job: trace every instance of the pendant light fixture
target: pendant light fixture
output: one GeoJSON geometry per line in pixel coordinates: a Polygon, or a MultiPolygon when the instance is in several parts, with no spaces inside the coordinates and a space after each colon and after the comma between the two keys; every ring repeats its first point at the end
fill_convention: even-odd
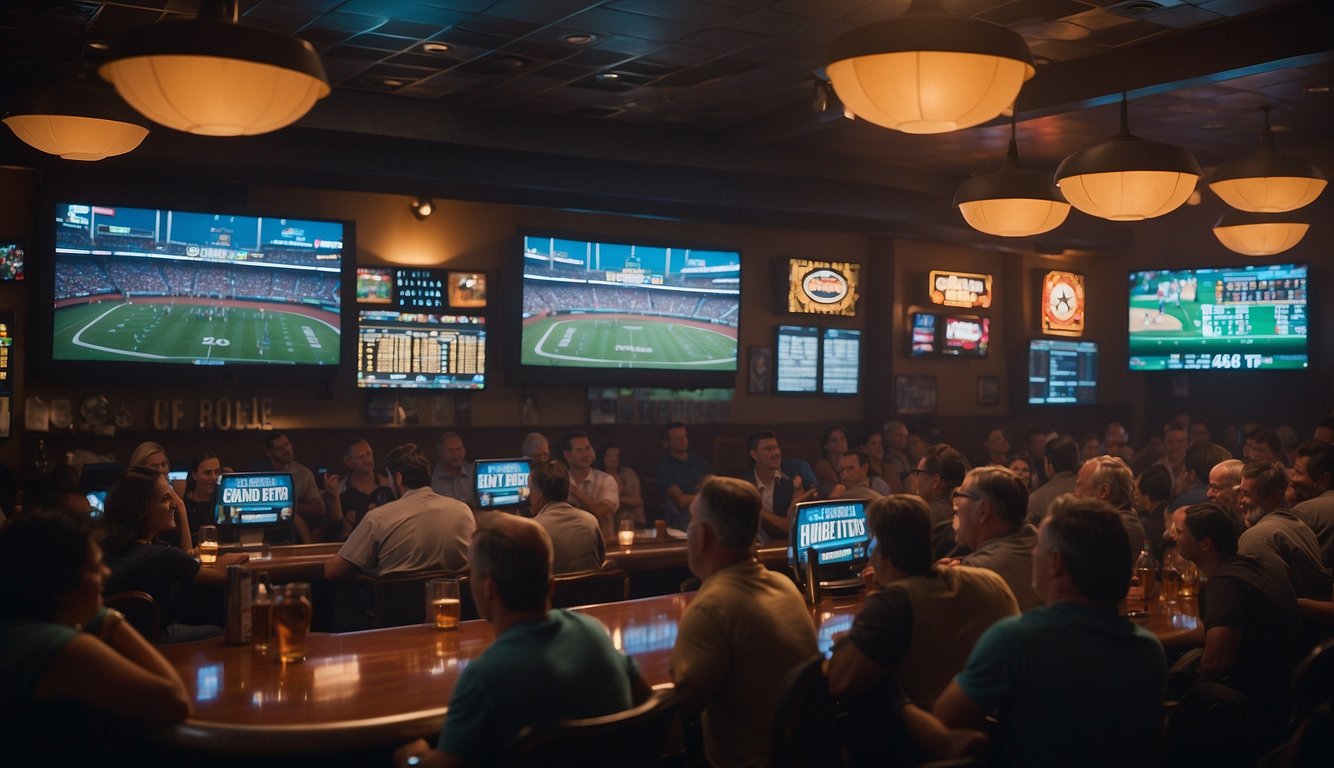
{"type": "Polygon", "coordinates": [[[1021,168],[1017,146],[1015,116],[1011,113],[1011,134],[1007,155],[1000,170],[973,176],[961,183],[955,192],[955,204],[968,224],[978,231],[1002,237],[1023,237],[1047,232],[1061,225],[1069,213],[1070,205],[1061,195],[1050,174],[1021,168]]]}
{"type": "Polygon", "coordinates": [[[181,131],[210,136],[254,135],[275,131],[296,121],[330,91],[322,64],[310,43],[292,36],[238,24],[237,0],[204,0],[197,20],[167,21],[129,30],[114,41],[99,73],[114,85],[126,102],[152,121],[181,131]]]}
{"type": "Polygon", "coordinates": [[[1243,212],[1230,212],[1221,216],[1213,229],[1214,234],[1224,246],[1235,252],[1250,256],[1269,256],[1284,252],[1294,247],[1302,240],[1309,228],[1309,222],[1300,220],[1290,214],[1263,214],[1243,212]]]}
{"type": "Polygon", "coordinates": [[[857,28],[833,40],[826,72],[841,100],[857,117],[888,128],[915,134],[944,133],[974,126],[990,120],[1014,102],[1024,82],[1036,74],[1033,59],[1022,36],[1005,27],[980,20],[952,16],[943,9],[938,0],[914,0],[908,10],[898,18],[857,28]]]}
{"type": "Polygon", "coordinates": [[[53,85],[36,87],[20,93],[3,121],[19,139],[39,150],[68,160],[95,161],[127,153],[138,147],[148,133],[140,118],[109,88],[91,83],[81,71],[74,79],[53,85]]]}
{"type": "Polygon", "coordinates": [[[1271,107],[1264,108],[1265,125],[1260,150],[1249,156],[1224,163],[1219,166],[1208,185],[1227,205],[1242,211],[1261,213],[1283,213],[1301,208],[1316,200],[1328,183],[1320,169],[1303,159],[1277,153],[1275,137],[1270,125],[1269,115],[1271,107]]]}
{"type": "Polygon", "coordinates": [[[1056,183],[1066,199],[1076,208],[1090,215],[1115,221],[1134,221],[1157,217],[1175,210],[1190,197],[1201,174],[1200,166],[1190,152],[1180,146],[1144,140],[1129,133],[1126,96],[1123,92],[1121,104],[1121,132],[1104,143],[1073,154],[1063,160],[1056,172],[1056,183]]]}

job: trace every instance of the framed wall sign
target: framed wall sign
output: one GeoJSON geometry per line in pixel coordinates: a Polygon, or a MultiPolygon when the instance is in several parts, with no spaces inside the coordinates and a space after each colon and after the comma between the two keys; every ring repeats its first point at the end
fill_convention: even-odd
{"type": "Polygon", "coordinates": [[[1085,281],[1082,275],[1064,271],[1050,271],[1043,277],[1041,302],[1042,318],[1042,332],[1048,335],[1081,337],[1084,330],[1085,304],[1085,281]]]}
{"type": "Polygon", "coordinates": [[[788,265],[787,313],[818,314],[852,317],[856,315],[856,305],[860,295],[860,265],[848,262],[836,262],[791,258],[788,265]]]}
{"type": "Polygon", "coordinates": [[[945,306],[969,308],[990,308],[992,300],[992,276],[987,274],[978,274],[936,270],[932,270],[929,275],[929,296],[932,303],[945,306]]]}

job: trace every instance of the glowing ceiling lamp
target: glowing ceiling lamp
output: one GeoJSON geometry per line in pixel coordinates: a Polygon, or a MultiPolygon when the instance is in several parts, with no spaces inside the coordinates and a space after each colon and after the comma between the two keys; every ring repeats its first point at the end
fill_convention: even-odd
{"type": "Polygon", "coordinates": [[[1302,240],[1309,228],[1309,223],[1287,215],[1232,212],[1222,215],[1212,230],[1223,246],[1235,252],[1251,256],[1269,256],[1284,252],[1294,247],[1302,240]]]}
{"type": "Polygon", "coordinates": [[[1123,93],[1121,105],[1121,132],[1104,143],[1068,156],[1059,166],[1056,173],[1056,183],[1067,200],[1076,208],[1090,215],[1115,221],[1135,221],[1161,216],[1178,208],[1190,197],[1201,174],[1201,169],[1192,154],[1180,146],[1144,140],[1129,133],[1126,98],[1123,93]]]}
{"type": "Polygon", "coordinates": [[[126,102],[152,121],[181,131],[212,136],[256,135],[277,130],[296,121],[330,91],[319,56],[308,42],[294,37],[237,23],[237,0],[204,0],[197,20],[168,21],[132,29],[113,42],[100,74],[114,85],[126,102]]]}
{"type": "Polygon", "coordinates": [[[1328,183],[1324,175],[1315,165],[1296,157],[1278,154],[1275,137],[1270,125],[1269,117],[1270,107],[1264,107],[1265,125],[1260,150],[1249,156],[1224,163],[1218,168],[1208,186],[1230,206],[1243,211],[1261,213],[1280,213],[1299,209],[1313,202],[1322,192],[1328,183]]]}
{"type": "Polygon", "coordinates": [[[69,160],[96,161],[129,152],[138,147],[148,133],[148,129],[139,122],[139,118],[110,89],[89,83],[80,73],[74,79],[54,85],[33,88],[19,94],[3,121],[19,139],[40,151],[69,160]]]}
{"type": "Polygon", "coordinates": [[[943,133],[974,126],[994,118],[1014,102],[1024,82],[1036,74],[1033,59],[1022,36],[1004,27],[980,20],[955,17],[944,11],[938,0],[914,0],[906,13],[898,18],[857,28],[834,40],[826,72],[843,104],[857,117],[888,128],[915,134],[943,133]]]}
{"type": "Polygon", "coordinates": [[[1021,168],[1015,135],[1015,119],[1011,116],[1011,136],[1007,155],[1000,170],[974,176],[962,182],[956,190],[955,203],[967,223],[978,231],[1002,237],[1022,237],[1047,232],[1061,225],[1069,213],[1070,205],[1062,196],[1048,173],[1021,168]]]}

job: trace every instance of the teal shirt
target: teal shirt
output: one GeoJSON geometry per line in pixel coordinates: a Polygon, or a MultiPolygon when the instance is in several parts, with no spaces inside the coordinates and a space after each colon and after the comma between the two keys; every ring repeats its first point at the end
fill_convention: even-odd
{"type": "Polygon", "coordinates": [[[19,619],[0,619],[0,718],[7,718],[14,713],[30,706],[34,699],[35,688],[54,658],[68,642],[77,636],[79,631],[68,625],[19,619]]]}
{"type": "Polygon", "coordinates": [[[596,619],[562,610],[551,610],[544,621],[522,623],[511,627],[482,654],[464,668],[454,689],[437,749],[469,760],[480,767],[491,766],[498,753],[524,726],[545,724],[556,720],[600,716],[629,709],[632,705],[631,680],[639,675],[636,663],[613,648],[605,628],[596,619]]]}
{"type": "Polygon", "coordinates": [[[1113,607],[1058,603],[998,621],[983,634],[955,682],[972,701],[985,710],[998,713],[1004,746],[1015,758],[1014,764],[1029,766],[1120,766],[1136,764],[1152,752],[1163,722],[1162,704],[1166,679],[1165,653],[1159,641],[1147,630],[1118,615],[1113,607]]]}

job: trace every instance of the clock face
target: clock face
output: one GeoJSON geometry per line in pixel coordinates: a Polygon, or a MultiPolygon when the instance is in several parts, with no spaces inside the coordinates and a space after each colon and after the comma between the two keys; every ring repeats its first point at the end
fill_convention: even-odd
{"type": "Polygon", "coordinates": [[[1042,308],[1042,329],[1044,333],[1055,335],[1078,336],[1083,334],[1085,303],[1084,279],[1082,275],[1060,271],[1053,271],[1046,274],[1042,284],[1043,299],[1042,308]]]}

